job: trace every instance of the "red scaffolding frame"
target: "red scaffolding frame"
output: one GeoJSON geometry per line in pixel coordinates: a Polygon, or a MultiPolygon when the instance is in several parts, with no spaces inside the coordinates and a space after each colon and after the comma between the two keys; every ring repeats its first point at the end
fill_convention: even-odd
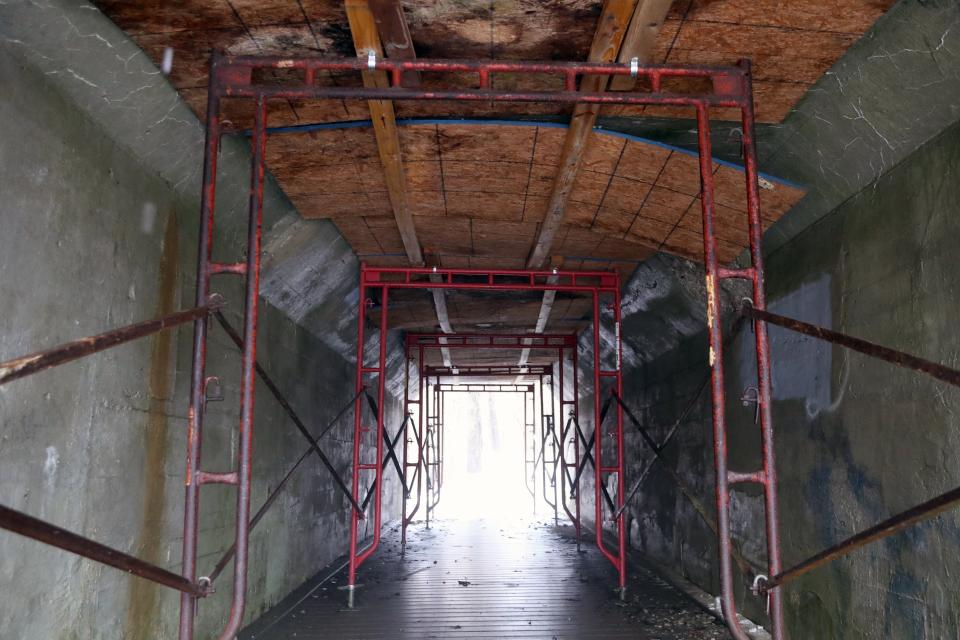
{"type": "MultiPolygon", "coordinates": [[[[573,513],[567,501],[567,482],[574,483],[568,469],[579,469],[579,443],[575,432],[570,431],[570,426],[576,419],[579,404],[577,378],[577,338],[575,334],[518,333],[408,333],[405,340],[407,362],[420,361],[421,376],[427,380],[436,376],[438,385],[441,376],[477,377],[532,376],[539,379],[539,393],[524,399],[524,440],[526,487],[536,507],[536,468],[540,466],[545,502],[554,509],[555,525],[558,517],[558,495],[562,496],[562,506],[575,529],[578,550],[581,542],[580,500],[578,492],[571,490],[570,495],[574,502],[573,513]],[[556,351],[557,365],[507,365],[423,366],[425,349],[524,349],[556,351]],[[568,351],[571,355],[574,383],[572,400],[564,399],[564,364],[568,351]],[[565,407],[570,407],[570,419],[558,434],[555,429],[556,417],[565,407]],[[573,462],[566,462],[564,437],[572,433],[573,437],[569,444],[574,453],[573,462]],[[538,399],[540,407],[540,449],[538,454],[535,416],[538,399]],[[545,402],[544,383],[549,377],[550,403],[545,402]],[[553,455],[548,466],[546,456],[546,445],[549,441],[553,455]],[[548,477],[554,494],[552,502],[547,492],[548,477]],[[418,351],[416,359],[411,352],[415,347],[418,351]],[[554,380],[559,392],[556,398],[554,380]],[[560,478],[560,487],[558,491],[558,474],[560,478]]],[[[405,502],[401,530],[401,549],[405,545],[406,529],[419,508],[420,500],[419,494],[413,512],[407,516],[405,502]]],[[[419,457],[409,464],[405,453],[404,469],[413,468],[414,478],[420,475],[419,457]]],[[[418,403],[405,396],[405,406],[418,403]]],[[[410,444],[414,439],[405,437],[404,442],[410,444]]],[[[405,415],[414,415],[405,408],[405,415]]],[[[409,497],[412,486],[404,496],[409,497]]],[[[464,385],[468,388],[481,385],[464,385]]],[[[430,509],[428,502],[428,522],[430,509]]]]}
{"type": "MultiPolygon", "coordinates": [[[[601,433],[601,380],[613,381],[612,393],[622,393],[620,330],[620,278],[617,272],[497,270],[374,267],[362,265],[359,327],[363,327],[363,309],[373,302],[366,302],[367,289],[381,289],[381,301],[386,300],[390,289],[516,290],[561,291],[589,294],[593,302],[594,357],[593,362],[595,431],[601,433]],[[609,296],[615,324],[612,360],[616,367],[606,370],[602,369],[600,296],[609,296]]],[[[597,437],[594,462],[596,499],[595,518],[596,543],[600,551],[616,568],[621,595],[626,591],[626,531],[623,510],[625,463],[622,408],[618,405],[613,408],[616,419],[613,432],[614,447],[612,464],[603,465],[602,449],[603,437],[597,437]],[[601,492],[606,497],[605,479],[615,475],[617,484],[616,503],[609,505],[611,519],[616,530],[617,548],[611,551],[603,540],[604,503],[600,501],[601,492]]],[[[418,348],[417,360],[423,370],[424,350],[428,348],[469,349],[541,349],[556,350],[561,364],[565,350],[570,350],[576,367],[577,339],[573,334],[409,334],[406,341],[406,373],[408,381],[412,348],[418,348]]],[[[377,548],[379,538],[375,530],[373,542],[364,550],[358,553],[351,542],[348,602],[352,605],[356,580],[356,570],[377,548]]],[[[412,464],[405,453],[404,470],[414,469],[419,493],[424,471],[417,473],[416,466],[423,459],[424,469],[429,468],[429,462],[421,452],[412,464]]],[[[571,514],[564,498],[564,509],[574,523],[579,541],[581,528],[579,494],[574,494],[575,512],[571,514]]],[[[359,486],[356,474],[361,470],[375,471],[374,485],[379,487],[379,465],[367,463],[355,466],[355,486],[359,486]]],[[[561,413],[564,406],[578,407],[576,368],[574,368],[574,399],[564,402],[561,365],[561,413]]],[[[382,389],[385,352],[378,366],[357,368],[377,373],[382,389]]],[[[358,426],[355,435],[355,456],[363,447],[362,438],[364,431],[358,426]]],[[[411,415],[408,406],[419,402],[409,397],[410,385],[405,385],[405,415],[411,415]]],[[[354,513],[351,540],[355,537],[362,514],[354,513]]],[[[381,336],[385,335],[384,317],[386,304],[381,304],[381,336]]],[[[421,374],[417,397],[424,400],[424,382],[421,374]]],[[[419,403],[419,414],[428,416],[426,400],[419,403]]],[[[361,333],[358,343],[358,363],[363,362],[361,333]]],[[[401,523],[404,532],[412,517],[405,513],[401,523]]],[[[559,458],[566,478],[567,463],[562,453],[559,458]]],[[[418,440],[421,451],[426,447],[426,438],[421,436],[418,440]]],[[[420,507],[419,495],[413,513],[420,507]]],[[[382,415],[377,428],[382,431],[382,415]]],[[[358,378],[358,390],[364,382],[358,378]]],[[[378,487],[376,501],[381,500],[378,487]]],[[[423,426],[416,427],[422,435],[423,426]]]]}
{"type": "MultiPolygon", "coordinates": [[[[750,473],[728,472],[727,463],[719,296],[717,290],[720,278],[746,278],[753,283],[753,305],[765,310],[758,187],[750,63],[727,67],[547,62],[405,60],[294,58],[270,56],[214,56],[211,61],[201,216],[201,246],[197,288],[198,306],[205,303],[213,273],[246,273],[248,282],[244,330],[245,347],[238,471],[232,474],[204,474],[199,470],[206,335],[203,321],[195,324],[184,538],[183,574],[191,582],[196,580],[197,507],[201,483],[227,481],[238,487],[237,532],[233,606],[224,638],[237,632],[245,601],[253,393],[252,358],[255,348],[263,184],[267,100],[272,98],[496,101],[691,106],[696,112],[701,179],[701,193],[711,364],[722,610],[737,640],[747,637],[736,621],[730,548],[729,489],[732,482],[756,482],[764,486],[769,574],[780,573],[780,559],[775,470],[770,409],[770,375],[765,324],[755,321],[763,460],[762,471],[750,473]],[[221,131],[219,108],[222,97],[254,99],[256,106],[252,133],[253,159],[250,204],[251,220],[247,266],[215,265],[210,258],[216,185],[216,162],[221,131]],[[741,112],[752,267],[736,270],[720,268],[717,261],[709,109],[719,107],[737,108],[741,112]],[[475,74],[477,87],[444,90],[403,87],[406,72],[475,74]],[[564,89],[552,91],[515,91],[491,89],[491,76],[504,74],[560,76],[564,89]],[[623,92],[577,92],[577,80],[586,75],[639,77],[650,90],[623,92]],[[367,72],[386,71],[387,82],[377,87],[324,86],[317,83],[317,72],[367,72]],[[686,93],[671,90],[673,79],[700,78],[710,81],[710,91],[686,93]],[[282,82],[258,72],[284,73],[282,82]]],[[[363,426],[361,400],[356,400],[353,481],[353,498],[357,499],[361,474],[373,472],[375,494],[373,542],[358,552],[358,523],[365,516],[354,509],[351,517],[349,587],[352,602],[357,568],[378,548],[380,537],[383,412],[388,294],[391,289],[446,289],[574,291],[592,294],[594,322],[594,429],[602,435],[600,395],[606,385],[622,398],[619,276],[611,273],[410,269],[361,268],[356,389],[359,394],[367,375],[377,376],[376,454],[376,463],[361,461],[363,426]],[[364,364],[364,318],[368,292],[381,290],[380,356],[376,367],[364,364]],[[600,292],[613,295],[616,352],[614,369],[600,369],[600,292]]],[[[624,499],[622,410],[615,403],[614,465],[604,464],[604,437],[596,437],[595,482],[600,485],[605,473],[617,474],[617,500],[624,499]]],[[[603,504],[597,501],[595,517],[597,543],[603,555],[618,567],[621,590],[625,587],[625,533],[622,510],[615,508],[618,544],[616,554],[607,549],[602,538],[603,504]]],[[[181,640],[191,639],[196,596],[184,593],[181,610],[181,640]]],[[[779,588],[768,591],[774,637],[783,638],[782,605],[779,588]]]]}
{"type": "MultiPolygon", "coordinates": [[[[571,291],[592,294],[594,314],[594,436],[602,433],[600,380],[612,379],[617,420],[618,460],[623,461],[619,283],[618,275],[601,272],[563,272],[362,268],[361,285],[356,394],[318,437],[312,435],[255,359],[266,132],[266,100],[285,97],[382,99],[579,102],[599,104],[663,104],[695,108],[697,118],[709,338],[717,518],[722,613],[735,639],[747,638],[736,617],[732,570],[734,555],[729,528],[730,485],[744,481],[763,485],[769,575],[752,575],[755,593],[767,595],[774,640],[784,640],[781,587],[805,573],[947,510],[960,502],[960,487],[947,491],[858,533],[785,570],[781,569],[770,397],[770,369],[766,323],[772,323],[960,386],[960,371],[868,341],[772,313],[765,306],[751,76],[748,61],[734,67],[683,67],[604,64],[500,62],[339,60],[238,57],[225,58],[215,53],[211,62],[195,307],[0,362],[0,385],[193,320],[195,325],[188,432],[182,576],[9,507],[0,506],[0,527],[182,592],[179,638],[192,640],[196,600],[213,594],[212,583],[233,557],[234,575],[231,612],[221,640],[233,638],[244,613],[249,534],[297,468],[313,451],[346,490],[317,442],[353,404],[355,417],[354,461],[359,461],[359,436],[376,430],[378,465],[355,465],[352,495],[351,586],[359,563],[374,551],[379,540],[380,470],[389,462],[382,457],[384,341],[380,343],[380,367],[366,367],[363,358],[363,321],[367,290],[382,289],[381,336],[387,328],[387,293],[390,288],[571,291]],[[762,469],[748,473],[728,470],[723,384],[723,363],[718,286],[723,277],[750,280],[754,296],[739,310],[754,326],[758,372],[757,401],[762,441],[762,469]],[[212,259],[217,156],[221,137],[220,98],[235,96],[255,99],[255,112],[246,261],[226,264],[212,259]],[[709,116],[711,107],[734,107],[741,111],[751,266],[735,270],[717,265],[709,116]],[[199,468],[205,400],[218,379],[205,373],[207,337],[206,318],[214,314],[242,353],[241,413],[237,449],[239,463],[235,471],[211,472],[199,468]],[[253,518],[249,518],[254,373],[260,377],[310,444],[253,518]],[[200,487],[206,484],[225,484],[237,487],[236,540],[208,577],[197,577],[196,562],[200,487]],[[212,275],[229,274],[246,276],[243,336],[232,329],[217,310],[223,301],[210,291],[212,275]],[[356,555],[356,528],[366,509],[357,503],[359,471],[374,471],[377,506],[373,545],[356,555]],[[480,88],[430,91],[407,89],[401,83],[405,71],[474,73],[480,88]],[[531,92],[490,90],[490,77],[494,73],[553,74],[564,78],[564,90],[531,92]],[[645,78],[651,91],[606,94],[575,91],[579,75],[629,75],[645,78]],[[380,88],[317,87],[316,71],[360,71],[384,68],[390,81],[380,88]],[[599,369],[600,293],[614,295],[616,371],[599,369]],[[663,81],[686,77],[710,79],[713,93],[677,94],[664,89],[663,81]],[[285,77],[280,87],[254,80],[254,70],[293,70],[301,74],[300,84],[285,77]],[[362,428],[361,396],[367,398],[377,422],[377,429],[362,428]],[[365,375],[378,375],[378,403],[369,396],[363,381],[365,375]]],[[[618,474],[617,508],[605,493],[620,528],[620,551],[623,558],[623,473],[618,474]]],[[[598,481],[604,472],[599,446],[595,470],[598,481]]],[[[388,442],[395,467],[406,477],[392,453],[396,440],[388,442]]],[[[662,446],[644,436],[658,457],[662,446]]],[[[572,349],[573,369],[577,371],[577,349],[572,349]]],[[[602,506],[597,498],[597,522],[601,522],[602,506]]]]}
{"type": "MultiPolygon", "coordinates": [[[[196,294],[196,308],[212,305],[211,284],[213,275],[228,274],[246,277],[242,346],[240,416],[237,445],[237,469],[211,472],[200,468],[206,390],[217,378],[206,376],[207,327],[204,318],[194,320],[193,358],[188,426],[182,573],[185,583],[181,600],[180,639],[192,640],[197,599],[209,591],[209,579],[197,576],[200,488],[207,484],[226,484],[237,488],[234,571],[230,616],[220,638],[232,638],[240,628],[246,602],[251,482],[254,391],[268,100],[276,98],[499,101],[688,106],[697,114],[713,385],[722,599],[726,619],[736,621],[733,603],[728,513],[729,483],[750,481],[762,483],[766,494],[768,544],[771,576],[780,570],[771,422],[769,408],[769,363],[765,325],[757,320],[757,349],[764,464],[761,473],[727,473],[723,415],[722,361],[717,284],[721,277],[748,278],[754,283],[754,310],[764,312],[757,174],[753,135],[752,90],[748,63],[735,67],[423,60],[346,60],[218,55],[212,55],[208,92],[196,294]],[[708,115],[710,107],[735,107],[742,112],[752,267],[738,270],[721,269],[717,264],[713,217],[713,186],[708,115]],[[214,217],[221,127],[220,104],[221,98],[249,98],[255,102],[246,255],[244,262],[226,263],[213,261],[214,217]],[[406,72],[476,74],[478,87],[470,89],[442,90],[409,89],[402,84],[406,72]],[[491,89],[491,76],[501,74],[560,76],[564,89],[553,91],[507,91],[491,89]],[[577,91],[577,79],[584,76],[628,75],[645,79],[650,90],[615,93],[577,91]],[[320,86],[316,72],[375,71],[386,71],[388,82],[378,87],[320,86]],[[712,91],[689,94],[671,91],[663,82],[686,78],[708,79],[712,91]]],[[[443,269],[361,267],[358,331],[349,584],[352,602],[357,567],[375,551],[380,541],[382,475],[381,471],[388,293],[390,289],[447,289],[588,292],[593,300],[595,483],[602,486],[604,473],[617,475],[617,501],[624,499],[623,417],[619,402],[615,405],[614,464],[605,464],[600,399],[606,382],[618,398],[622,395],[619,280],[617,273],[443,269]],[[377,366],[366,366],[364,359],[364,321],[368,290],[381,290],[380,348],[377,366]],[[374,472],[374,541],[358,552],[358,522],[365,517],[357,503],[361,472],[374,472]],[[603,370],[600,351],[600,295],[612,295],[615,368],[603,370]],[[365,376],[377,377],[376,429],[363,427],[362,399],[365,376]],[[376,463],[361,462],[363,433],[376,431],[376,463]]],[[[625,535],[622,508],[610,504],[619,537],[616,554],[605,547],[602,535],[604,506],[597,499],[595,529],[599,550],[618,568],[621,590],[625,589],[625,535]]],[[[780,590],[769,588],[775,637],[782,637],[780,590]]],[[[11,527],[32,527],[12,513],[4,521],[11,527]]],[[[736,622],[730,624],[736,638],[744,637],[736,622]]]]}

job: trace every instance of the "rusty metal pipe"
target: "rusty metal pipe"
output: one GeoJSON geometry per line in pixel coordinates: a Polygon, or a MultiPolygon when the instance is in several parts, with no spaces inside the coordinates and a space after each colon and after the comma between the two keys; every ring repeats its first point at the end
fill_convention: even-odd
{"type": "Polygon", "coordinates": [[[193,321],[202,319],[225,304],[218,298],[197,307],[169,314],[159,318],[129,325],[60,345],[47,350],[0,362],[0,385],[28,376],[131,341],[143,337],[193,321]]]}
{"type": "Polygon", "coordinates": [[[0,527],[18,534],[81,556],[196,597],[206,596],[206,588],[183,577],[127,554],[16,510],[0,505],[0,527]]]}
{"type": "Polygon", "coordinates": [[[767,580],[762,580],[759,586],[760,592],[765,592],[785,584],[817,568],[833,561],[869,544],[893,535],[915,524],[944,512],[960,502],[960,486],[923,503],[900,513],[843,541],[780,573],[767,580]]]}
{"type": "MultiPolygon", "coordinates": [[[[199,531],[199,483],[197,478],[201,457],[205,399],[205,380],[207,341],[207,324],[205,318],[195,320],[193,340],[187,439],[182,557],[182,574],[189,582],[196,579],[197,554],[199,531]]],[[[199,232],[195,300],[197,306],[205,303],[209,294],[211,273],[209,268],[211,263],[215,210],[217,171],[220,144],[221,124],[219,114],[220,98],[215,86],[219,71],[219,54],[215,51],[211,57],[210,76],[211,80],[208,92],[199,232]]],[[[178,640],[193,640],[196,597],[185,593],[181,597],[178,640]]]]}
{"type": "Polygon", "coordinates": [[[720,604],[724,619],[735,640],[750,640],[739,624],[734,596],[729,505],[730,498],[727,473],[728,455],[727,433],[725,411],[725,398],[721,314],[718,286],[718,268],[717,241],[715,229],[714,191],[710,127],[707,107],[701,104],[697,109],[698,156],[701,181],[701,208],[707,300],[707,317],[711,379],[712,416],[715,476],[715,491],[720,588],[720,604]]]}
{"type": "Polygon", "coordinates": [[[235,521],[236,535],[232,602],[226,626],[220,635],[220,640],[233,640],[240,629],[245,609],[249,552],[249,525],[252,473],[256,350],[257,336],[265,173],[266,124],[267,114],[266,100],[261,97],[256,100],[252,157],[247,244],[247,259],[243,337],[243,350],[241,358],[241,407],[237,449],[238,467],[238,478],[235,521]]]}
{"type": "Polygon", "coordinates": [[[845,347],[875,358],[880,359],[903,368],[928,375],[943,382],[960,387],[960,371],[899,351],[822,327],[753,307],[749,304],[745,304],[740,308],[743,314],[754,319],[786,328],[792,331],[845,347]]]}

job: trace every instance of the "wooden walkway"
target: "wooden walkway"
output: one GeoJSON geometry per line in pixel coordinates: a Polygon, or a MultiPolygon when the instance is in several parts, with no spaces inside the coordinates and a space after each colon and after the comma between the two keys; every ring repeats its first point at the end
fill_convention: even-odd
{"type": "Polygon", "coordinates": [[[339,589],[345,579],[345,570],[329,578],[331,571],[323,572],[245,630],[240,640],[313,640],[322,638],[339,640],[488,639],[704,640],[730,638],[726,630],[685,596],[650,572],[633,570],[626,603],[620,602],[614,588],[616,577],[613,568],[594,548],[585,543],[581,554],[571,539],[543,523],[528,522],[511,525],[490,521],[441,521],[427,531],[411,527],[406,557],[400,558],[397,533],[386,534],[380,550],[360,570],[356,609],[346,610],[346,593],[339,589]]]}

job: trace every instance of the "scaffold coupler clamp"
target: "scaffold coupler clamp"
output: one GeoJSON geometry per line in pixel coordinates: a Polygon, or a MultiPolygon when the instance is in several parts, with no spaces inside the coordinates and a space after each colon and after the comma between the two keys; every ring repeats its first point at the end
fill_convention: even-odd
{"type": "Polygon", "coordinates": [[[756,596],[761,596],[766,595],[765,585],[768,583],[768,577],[763,574],[757,574],[754,578],[751,587],[751,592],[756,596]]]}

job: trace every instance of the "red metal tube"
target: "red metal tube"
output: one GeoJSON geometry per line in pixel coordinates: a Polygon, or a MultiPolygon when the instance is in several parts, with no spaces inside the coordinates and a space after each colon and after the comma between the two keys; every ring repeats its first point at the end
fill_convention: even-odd
{"type": "MultiPolygon", "coordinates": [[[[205,377],[207,326],[204,318],[194,322],[190,401],[188,412],[184,518],[182,552],[182,575],[188,582],[195,583],[198,539],[199,501],[199,483],[197,479],[201,453],[205,397],[205,377]]],[[[219,96],[216,86],[220,58],[215,52],[211,58],[210,83],[206,116],[206,134],[205,139],[195,300],[195,306],[205,305],[209,296],[210,273],[209,266],[211,259],[216,191],[217,167],[220,139],[219,96]]],[[[196,601],[196,596],[184,592],[181,596],[179,631],[179,640],[192,640],[196,601]]]]}
{"type": "Polygon", "coordinates": [[[241,409],[237,455],[239,464],[236,512],[236,551],[234,561],[233,599],[227,624],[220,636],[220,640],[233,640],[241,627],[245,608],[248,564],[254,406],[256,375],[256,352],[258,313],[265,169],[266,124],[267,116],[266,100],[261,97],[256,103],[253,145],[247,250],[246,286],[241,381],[241,409]]]}
{"type": "Polygon", "coordinates": [[[720,600],[724,618],[733,636],[738,640],[749,640],[738,621],[734,593],[731,541],[729,517],[729,502],[727,437],[725,418],[725,398],[723,364],[723,345],[718,280],[717,243],[714,224],[713,179],[709,117],[706,106],[698,105],[697,112],[703,239],[706,273],[707,315],[709,346],[709,361],[711,368],[712,415],[713,422],[716,496],[721,595],[720,600]]]}
{"type": "MultiPolygon", "coordinates": [[[[405,552],[407,519],[407,505],[409,498],[409,492],[406,479],[407,471],[410,467],[409,458],[409,421],[405,421],[401,428],[403,433],[401,437],[403,444],[402,456],[404,481],[403,494],[401,498],[401,553],[405,552]]],[[[403,395],[404,399],[403,412],[405,418],[412,416],[410,409],[411,404],[409,382],[410,364],[411,360],[409,347],[405,347],[404,356],[404,388],[403,395]]]]}
{"type": "Polygon", "coordinates": [[[568,503],[568,495],[567,486],[569,477],[568,470],[572,465],[575,469],[577,463],[571,464],[567,462],[567,437],[570,432],[571,419],[564,414],[564,409],[566,405],[564,380],[565,376],[565,351],[562,347],[558,352],[558,370],[557,374],[558,398],[558,414],[560,429],[559,440],[560,446],[559,450],[560,466],[560,500],[564,511],[576,531],[578,546],[579,551],[579,522],[577,516],[571,512],[568,503]]]}
{"type": "Polygon", "coordinates": [[[536,514],[536,454],[535,437],[531,437],[529,421],[529,407],[528,394],[533,390],[525,390],[522,397],[523,407],[523,421],[522,425],[524,440],[524,478],[525,486],[532,499],[533,513],[536,514]]]}
{"type": "Polygon", "coordinates": [[[426,395],[425,380],[422,368],[422,364],[424,361],[424,350],[421,346],[419,350],[418,371],[418,404],[419,416],[417,424],[417,436],[418,452],[417,463],[418,467],[417,476],[417,502],[409,517],[411,521],[420,508],[424,486],[425,462],[425,429],[426,395]]]}
{"type": "Polygon", "coordinates": [[[598,549],[616,567],[619,561],[606,547],[603,540],[603,505],[601,499],[601,488],[603,484],[602,471],[602,445],[603,441],[601,407],[601,401],[602,391],[601,386],[600,329],[601,318],[598,293],[594,292],[592,297],[593,313],[593,355],[594,415],[594,440],[596,444],[594,448],[594,470],[595,494],[594,498],[595,514],[595,538],[598,549]]]}
{"type": "MultiPolygon", "coordinates": [[[[575,428],[579,417],[579,383],[578,348],[576,344],[572,350],[573,405],[573,415],[575,428]]],[[[577,490],[575,496],[575,505],[577,545],[579,550],[581,544],[582,534],[581,492],[577,490]]],[[[574,433],[574,450],[575,464],[580,465],[580,442],[578,437],[574,433]]]]}
{"type": "MultiPolygon", "coordinates": [[[[357,541],[359,522],[363,515],[354,508],[353,513],[350,543],[350,561],[348,587],[348,606],[352,607],[354,603],[357,570],[378,548],[381,536],[382,506],[382,469],[385,389],[387,328],[388,324],[388,287],[383,286],[380,324],[377,374],[377,407],[375,435],[376,441],[376,463],[369,467],[374,473],[374,501],[373,540],[363,551],[357,552],[357,541]]],[[[353,489],[355,498],[359,496],[360,472],[363,467],[360,463],[364,429],[362,425],[362,402],[356,406],[354,444],[353,489]]],[[[357,379],[360,386],[363,381],[363,346],[361,341],[358,345],[357,379]]],[[[362,341],[364,316],[362,311],[359,316],[358,339],[362,341]]],[[[365,305],[366,287],[361,284],[361,308],[365,305]]]]}
{"type": "MultiPolygon", "coordinates": [[[[431,376],[450,377],[512,377],[528,375],[539,375],[548,371],[547,365],[505,365],[503,366],[465,366],[461,367],[455,366],[450,367],[442,366],[425,368],[426,374],[431,376]]],[[[442,348],[441,344],[436,347],[442,348]]]]}
{"type": "Polygon", "coordinates": [[[740,311],[742,315],[786,328],[793,331],[835,344],[919,373],[923,373],[953,386],[960,386],[960,371],[955,369],[871,342],[829,329],[765,310],[760,310],[746,303],[741,306],[740,311]]]}
{"type": "Polygon", "coordinates": [[[0,385],[28,376],[131,341],[143,337],[196,320],[202,319],[223,305],[220,299],[198,307],[169,314],[160,318],[129,325],[60,345],[44,351],[23,356],[0,363],[0,385]]]}
{"type": "Polygon", "coordinates": [[[451,347],[460,346],[484,348],[488,347],[531,348],[540,348],[573,347],[576,343],[576,336],[572,334],[516,333],[494,334],[468,333],[445,334],[437,333],[408,333],[406,337],[406,345],[411,346],[422,344],[433,346],[439,345],[451,347]]]}
{"type": "MultiPolygon", "coordinates": [[[[754,321],[758,379],[758,405],[760,417],[764,482],[765,518],[769,576],[778,575],[782,569],[779,528],[777,481],[772,413],[771,370],[767,327],[765,323],[754,321]]],[[[760,210],[758,169],[756,155],[752,76],[749,61],[743,61],[742,92],[746,97],[742,111],[742,133],[749,228],[750,252],[753,271],[753,292],[754,308],[762,311],[766,309],[762,239],[763,230],[760,210]]],[[[768,592],[773,640],[782,640],[785,636],[785,625],[781,589],[775,588],[768,592]]]]}
{"type": "Polygon", "coordinates": [[[436,387],[438,395],[438,488],[442,488],[444,477],[444,467],[443,463],[444,459],[445,425],[445,396],[438,377],[436,387]]]}
{"type": "MultiPolygon", "coordinates": [[[[617,469],[617,492],[616,497],[617,507],[611,515],[617,526],[619,561],[618,567],[621,598],[625,598],[626,582],[626,568],[627,546],[625,519],[623,513],[623,508],[625,497],[625,453],[623,413],[623,408],[618,402],[615,408],[616,413],[617,469]]],[[[615,328],[615,388],[617,397],[622,397],[622,352],[621,329],[621,298],[618,294],[613,297],[613,305],[615,328]]]]}
{"type": "MultiPolygon", "coordinates": [[[[367,291],[361,276],[359,287],[357,354],[355,388],[358,393],[354,409],[354,433],[352,467],[352,493],[355,504],[360,497],[360,454],[362,446],[362,400],[359,395],[364,385],[363,377],[364,359],[364,332],[367,296],[367,291]]],[[[348,606],[352,607],[354,603],[354,594],[356,582],[357,560],[358,525],[362,516],[354,506],[351,510],[349,539],[348,600],[348,606]]]]}
{"type": "MultiPolygon", "coordinates": [[[[404,507],[406,509],[406,501],[413,490],[415,478],[416,496],[416,501],[412,509],[404,513],[404,519],[402,523],[402,549],[405,544],[406,530],[413,520],[420,507],[423,481],[423,392],[423,381],[422,368],[420,364],[423,360],[423,348],[420,346],[419,350],[416,370],[417,374],[417,400],[409,402],[417,405],[417,415],[415,424],[410,425],[417,445],[415,462],[411,463],[405,448],[405,454],[407,458],[405,464],[405,469],[413,468],[413,472],[410,476],[410,486],[405,494],[404,507]]],[[[405,438],[405,447],[409,444],[409,438],[405,438]]]]}
{"type": "MultiPolygon", "coordinates": [[[[540,62],[499,60],[445,59],[430,59],[426,58],[408,59],[383,58],[376,60],[376,69],[388,72],[396,70],[402,72],[476,72],[503,73],[601,75],[627,75],[671,77],[693,77],[735,79],[743,74],[742,66],[701,65],[639,65],[635,73],[629,64],[569,61],[540,62]]],[[[368,71],[368,58],[348,58],[298,57],[236,55],[222,57],[224,63],[234,67],[245,67],[251,69],[301,69],[353,71],[368,71]]],[[[740,87],[730,86],[732,94],[740,87]]]]}
{"type": "Polygon", "coordinates": [[[730,553],[729,500],[725,414],[725,394],[723,383],[722,339],[717,281],[718,271],[714,222],[712,162],[710,158],[711,146],[709,120],[706,108],[700,104],[697,109],[698,141],[701,182],[701,202],[704,252],[706,272],[707,314],[709,341],[709,361],[711,368],[712,413],[713,418],[716,495],[721,592],[721,605],[724,617],[734,637],[740,640],[746,640],[746,636],[737,621],[735,604],[733,598],[733,578],[730,553]]]}
{"type": "Polygon", "coordinates": [[[358,557],[356,563],[358,567],[375,552],[379,545],[381,537],[382,507],[382,468],[380,462],[383,457],[383,442],[385,397],[386,353],[388,318],[388,299],[389,287],[382,287],[382,302],[379,334],[378,394],[378,411],[376,417],[376,458],[377,462],[375,470],[374,521],[373,539],[371,543],[358,557]]]}
{"type": "Polygon", "coordinates": [[[225,88],[222,93],[225,97],[238,98],[249,98],[264,96],[270,99],[331,99],[447,101],[486,102],[521,102],[616,105],[663,105],[679,107],[690,107],[700,104],[708,104],[714,107],[736,108],[741,106],[740,98],[710,95],[605,93],[570,91],[549,92],[545,91],[503,91],[478,89],[442,90],[426,90],[422,89],[346,87],[307,85],[285,87],[269,86],[235,85],[225,88]]]}
{"type": "Polygon", "coordinates": [[[549,405],[550,409],[549,418],[551,425],[551,437],[553,473],[552,476],[553,490],[554,521],[555,527],[559,524],[558,520],[559,510],[559,490],[558,483],[560,479],[557,474],[562,475],[563,470],[560,465],[561,461],[560,450],[562,447],[558,435],[558,417],[557,400],[554,385],[554,369],[552,364],[550,368],[549,381],[549,392],[550,396],[549,405]]]}
{"type": "Polygon", "coordinates": [[[7,530],[81,556],[196,597],[206,596],[206,587],[191,582],[176,574],[132,556],[16,510],[0,505],[0,527],[7,530]]]}

